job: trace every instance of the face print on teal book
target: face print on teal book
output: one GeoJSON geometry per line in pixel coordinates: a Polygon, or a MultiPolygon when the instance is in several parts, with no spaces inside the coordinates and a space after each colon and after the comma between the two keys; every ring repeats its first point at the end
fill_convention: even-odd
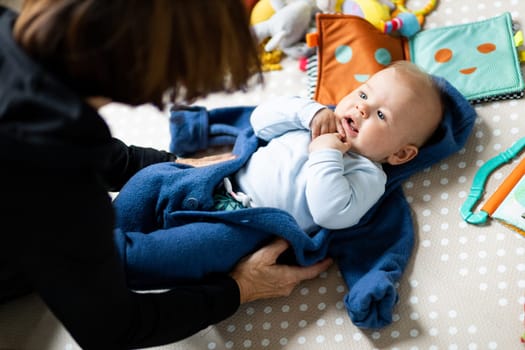
{"type": "Polygon", "coordinates": [[[523,90],[523,83],[516,49],[513,38],[511,18],[509,12],[487,20],[446,27],[436,28],[423,31],[414,36],[410,42],[410,56],[411,60],[432,74],[444,77],[448,80],[469,100],[474,100],[511,93],[523,90]]]}

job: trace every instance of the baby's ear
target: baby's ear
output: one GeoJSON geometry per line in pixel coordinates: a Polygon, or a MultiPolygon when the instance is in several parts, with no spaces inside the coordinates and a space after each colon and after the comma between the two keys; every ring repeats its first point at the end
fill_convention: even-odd
{"type": "Polygon", "coordinates": [[[411,160],[417,156],[418,152],[418,147],[417,147],[413,145],[405,145],[398,151],[392,154],[387,158],[387,162],[391,165],[398,165],[403,164],[411,160]]]}

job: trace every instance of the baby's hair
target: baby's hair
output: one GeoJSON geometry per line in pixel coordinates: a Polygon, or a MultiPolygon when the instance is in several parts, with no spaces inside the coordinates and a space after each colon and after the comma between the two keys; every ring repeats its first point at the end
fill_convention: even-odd
{"type": "Polygon", "coordinates": [[[416,64],[406,60],[396,60],[391,63],[386,67],[390,67],[403,70],[407,72],[413,73],[414,75],[418,76],[423,80],[427,80],[430,85],[432,82],[432,80],[431,76],[417,65],[416,64]]]}
{"type": "Polygon", "coordinates": [[[409,61],[403,60],[399,60],[390,64],[387,68],[392,68],[405,77],[408,77],[412,83],[415,83],[416,87],[415,91],[417,91],[419,95],[425,95],[421,92],[428,92],[431,100],[438,101],[435,107],[440,109],[437,112],[439,116],[434,122],[435,124],[422,138],[418,143],[417,146],[421,146],[427,142],[438,128],[441,122],[443,114],[444,107],[441,91],[433,77],[415,64],[409,61]]]}

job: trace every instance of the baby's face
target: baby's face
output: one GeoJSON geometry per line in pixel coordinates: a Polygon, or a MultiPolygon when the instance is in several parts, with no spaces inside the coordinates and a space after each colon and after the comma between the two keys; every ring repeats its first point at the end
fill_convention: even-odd
{"type": "Polygon", "coordinates": [[[335,112],[341,123],[347,138],[352,144],[351,150],[378,162],[385,162],[390,155],[397,152],[404,146],[411,143],[413,133],[420,129],[422,123],[411,116],[424,114],[425,106],[410,85],[407,80],[402,77],[392,68],[387,68],[377,73],[366,82],[348,95],[344,97],[336,107],[335,112]]]}

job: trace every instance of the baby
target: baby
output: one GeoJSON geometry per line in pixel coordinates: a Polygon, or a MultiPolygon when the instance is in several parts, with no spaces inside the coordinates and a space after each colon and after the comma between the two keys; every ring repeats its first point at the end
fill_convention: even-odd
{"type": "Polygon", "coordinates": [[[399,165],[408,162],[416,157],[419,150],[432,135],[441,121],[443,109],[439,90],[430,76],[408,61],[399,61],[376,73],[365,83],[343,98],[334,110],[309,99],[294,97],[279,97],[257,106],[250,119],[256,135],[268,143],[257,150],[244,167],[234,175],[234,185],[250,198],[250,206],[275,207],[289,212],[307,233],[322,227],[329,229],[343,229],[356,224],[385,192],[386,176],[381,164],[399,165]]]}

